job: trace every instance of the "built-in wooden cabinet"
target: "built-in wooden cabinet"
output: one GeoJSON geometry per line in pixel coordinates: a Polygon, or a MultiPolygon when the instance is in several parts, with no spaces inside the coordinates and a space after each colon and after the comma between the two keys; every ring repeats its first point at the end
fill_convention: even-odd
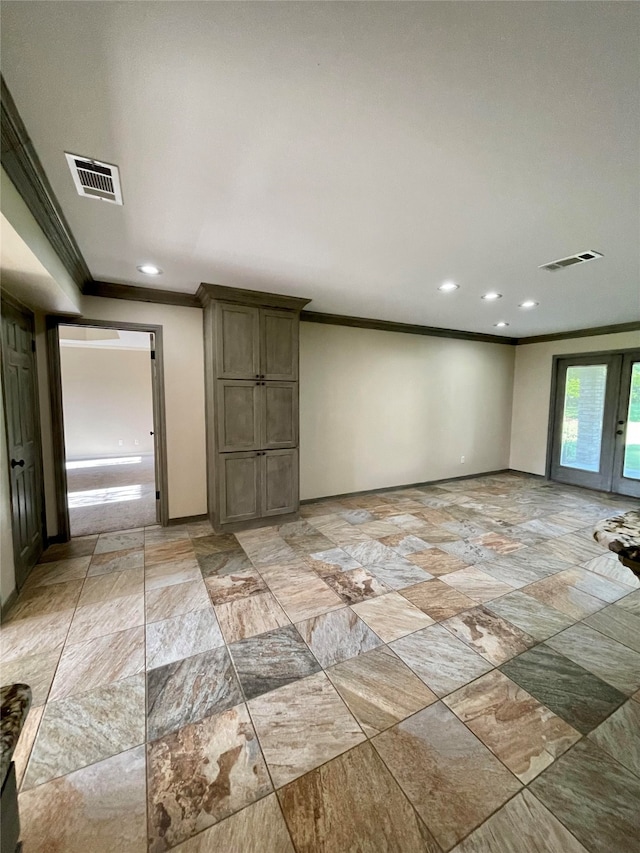
{"type": "Polygon", "coordinates": [[[269,380],[294,381],[298,380],[298,351],[299,313],[281,309],[263,308],[260,312],[261,372],[263,378],[269,380]]]}
{"type": "Polygon", "coordinates": [[[271,450],[252,452],[221,453],[218,458],[219,467],[218,488],[218,511],[216,527],[297,512],[299,504],[298,469],[298,448],[289,450],[271,450]]]}
{"type": "Polygon", "coordinates": [[[198,293],[204,308],[209,515],[215,530],[239,529],[276,516],[293,515],[299,508],[299,467],[298,360],[300,311],[309,300],[203,284],[198,293]]]}

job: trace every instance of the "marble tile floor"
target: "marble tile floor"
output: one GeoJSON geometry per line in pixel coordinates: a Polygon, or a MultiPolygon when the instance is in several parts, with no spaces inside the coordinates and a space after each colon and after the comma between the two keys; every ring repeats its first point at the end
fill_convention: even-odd
{"type": "Polygon", "coordinates": [[[164,528],[152,527],[81,537],[47,550],[0,630],[2,684],[22,680],[32,685],[35,699],[15,755],[25,853],[165,853],[316,853],[449,853],[633,853],[640,832],[640,581],[590,540],[593,522],[631,507],[631,501],[509,473],[303,505],[299,521],[231,535],[215,536],[207,522],[164,528]]]}

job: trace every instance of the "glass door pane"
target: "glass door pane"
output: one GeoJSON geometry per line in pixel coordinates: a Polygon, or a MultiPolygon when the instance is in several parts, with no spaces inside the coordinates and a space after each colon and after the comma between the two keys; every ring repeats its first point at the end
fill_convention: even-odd
{"type": "Polygon", "coordinates": [[[602,432],[607,382],[607,364],[602,364],[568,366],[566,372],[564,394],[560,462],[561,466],[595,473],[600,470],[602,439],[602,432]]]}
{"type": "MultiPolygon", "coordinates": [[[[617,353],[592,355],[568,356],[556,359],[556,381],[553,404],[553,422],[549,474],[551,479],[574,485],[607,491],[611,489],[615,448],[615,426],[623,356],[617,353]]],[[[620,472],[622,472],[622,462],[620,457],[620,472]]]]}
{"type": "Polygon", "coordinates": [[[616,493],[640,498],[640,352],[633,351],[624,355],[621,374],[620,391],[615,428],[615,452],[613,464],[613,475],[612,488],[616,493]]]}
{"type": "Polygon", "coordinates": [[[640,480],[640,362],[635,362],[632,366],[625,441],[624,446],[623,471],[623,477],[631,479],[640,480]]]}

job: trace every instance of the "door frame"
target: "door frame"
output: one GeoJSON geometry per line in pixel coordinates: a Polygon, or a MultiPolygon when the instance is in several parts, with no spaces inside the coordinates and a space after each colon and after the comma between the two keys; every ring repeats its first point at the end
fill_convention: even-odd
{"type": "Polygon", "coordinates": [[[46,319],[54,465],[57,519],[58,525],[58,540],[66,542],[71,538],[67,497],[68,487],[66,469],[66,452],[64,434],[63,400],[59,329],[61,325],[69,325],[149,333],[153,333],[155,345],[156,380],[153,392],[158,416],[156,421],[156,411],[152,413],[155,448],[155,460],[158,479],[156,490],[160,491],[159,505],[160,523],[164,528],[169,522],[165,399],[164,380],[163,329],[162,325],[106,320],[95,320],[74,316],[47,315],[46,319]]]}
{"type": "MultiPolygon", "coordinates": [[[[46,519],[42,437],[39,395],[40,387],[38,374],[37,355],[35,347],[35,315],[33,311],[3,291],[0,302],[5,303],[12,309],[28,317],[31,322],[33,346],[32,357],[35,381],[34,390],[35,441],[37,448],[37,457],[36,467],[39,481],[41,533],[43,551],[47,548],[48,542],[46,519]]],[[[10,458],[8,408],[4,370],[4,338],[0,346],[0,381],[2,388],[3,412],[5,431],[6,456],[8,465],[10,458]]],[[[14,516],[13,509],[14,496],[9,468],[7,468],[7,474],[12,512],[11,526],[14,557],[16,563],[16,550],[15,546],[16,536],[13,520],[14,516]]],[[[15,590],[19,591],[34,566],[29,567],[24,575],[23,584],[18,585],[18,573],[16,565],[14,571],[15,590]]]]}
{"type": "MultiPolygon", "coordinates": [[[[552,359],[552,368],[549,404],[549,412],[545,474],[545,478],[552,482],[560,482],[552,479],[551,475],[553,462],[554,440],[558,423],[558,417],[562,418],[561,406],[556,406],[559,374],[559,363],[566,359],[575,359],[577,363],[582,359],[595,359],[616,356],[624,356],[630,353],[637,352],[637,346],[623,349],[586,352],[553,354],[552,359]]],[[[603,491],[589,486],[580,486],[580,488],[589,488],[593,491],[603,491]]],[[[608,490],[603,490],[608,493],[613,493],[608,490]]]]}

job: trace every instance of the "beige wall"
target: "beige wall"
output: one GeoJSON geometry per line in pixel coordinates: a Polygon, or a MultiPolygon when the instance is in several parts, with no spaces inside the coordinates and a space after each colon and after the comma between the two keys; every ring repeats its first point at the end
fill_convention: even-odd
{"type": "Polygon", "coordinates": [[[513,402],[510,468],[541,475],[545,475],[553,355],[574,354],[640,347],[640,331],[629,332],[516,346],[516,357],[513,402]]]}
{"type": "Polygon", "coordinates": [[[60,348],[63,391],[63,402],[65,433],[66,459],[95,458],[133,454],[153,454],[153,413],[151,367],[149,336],[147,336],[147,350],[67,346],[60,348]]]}
{"type": "Polygon", "coordinates": [[[497,470],[508,467],[514,351],[510,346],[307,323],[301,323],[301,374],[300,397],[301,495],[303,499],[497,470]]]}
{"type": "Polygon", "coordinates": [[[2,246],[0,250],[0,264],[2,268],[3,288],[34,310],[53,311],[69,313],[77,313],[80,300],[80,292],[16,188],[4,170],[0,168],[0,195],[2,215],[0,219],[0,234],[2,238],[2,246]]]}
{"type": "Polygon", "coordinates": [[[156,324],[163,326],[165,391],[168,469],[169,514],[172,519],[206,513],[206,468],[204,409],[204,372],[202,311],[197,309],[95,297],[83,297],[81,301],[82,316],[87,319],[156,324]]]}

